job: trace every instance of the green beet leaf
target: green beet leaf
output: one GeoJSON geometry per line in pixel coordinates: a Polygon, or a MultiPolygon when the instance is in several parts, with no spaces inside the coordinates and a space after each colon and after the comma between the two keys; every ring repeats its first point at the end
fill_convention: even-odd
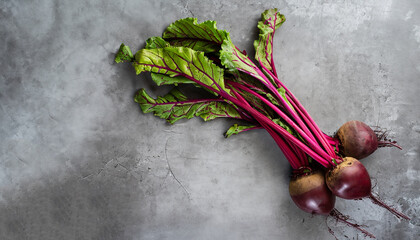
{"type": "Polygon", "coordinates": [[[170,45],[170,43],[169,43],[162,38],[160,37],[152,37],[146,40],[146,44],[145,48],[147,49],[151,49],[162,48],[169,47],[170,45]]]}
{"type": "Polygon", "coordinates": [[[273,55],[273,37],[276,29],[280,27],[283,23],[285,21],[285,17],[276,10],[278,9],[270,9],[263,12],[261,16],[261,21],[258,22],[258,27],[260,31],[259,34],[259,39],[254,41],[255,55],[255,59],[266,68],[272,71],[274,70],[273,55]]]}
{"type": "Polygon", "coordinates": [[[203,52],[195,51],[189,48],[181,47],[164,47],[166,48],[147,49],[143,49],[137,52],[133,64],[137,74],[145,71],[167,75],[171,77],[182,76],[215,93],[216,95],[224,92],[229,94],[230,90],[225,87],[224,78],[224,73],[223,69],[214,64],[205,56],[203,52]]]}
{"type": "Polygon", "coordinates": [[[238,71],[245,73],[263,82],[267,82],[267,79],[263,78],[263,74],[261,71],[248,56],[243,53],[234,45],[229,37],[224,40],[224,41],[221,47],[220,56],[221,64],[230,71],[238,75],[238,71]]]}
{"type": "Polygon", "coordinates": [[[174,40],[170,40],[170,44],[173,46],[187,47],[197,51],[201,51],[207,53],[218,52],[220,49],[220,45],[210,42],[193,39],[172,39],[174,40]]]}
{"type": "MultiPolygon", "coordinates": [[[[164,85],[168,85],[172,84],[176,86],[179,84],[184,83],[194,83],[194,82],[182,76],[176,76],[172,77],[164,74],[152,73],[151,74],[152,80],[159,86],[164,85]]],[[[152,37],[148,39],[147,38],[145,49],[152,49],[163,48],[171,46],[167,41],[160,37],[152,37]]]]}
{"type": "Polygon", "coordinates": [[[135,100],[140,106],[144,113],[148,113],[152,112],[157,116],[161,118],[166,119],[169,123],[173,123],[181,119],[189,119],[197,116],[202,118],[206,121],[221,117],[230,118],[240,118],[239,114],[234,107],[226,102],[219,99],[204,99],[190,100],[176,88],[173,88],[169,93],[164,96],[160,96],[155,99],[148,95],[144,89],[140,89],[136,95],[135,100]]]}
{"type": "Polygon", "coordinates": [[[159,86],[164,85],[170,85],[172,84],[176,86],[183,83],[186,84],[188,83],[189,84],[193,83],[194,84],[195,82],[185,77],[181,76],[177,76],[171,77],[167,75],[163,74],[151,73],[152,80],[159,86]]]}
{"type": "Polygon", "coordinates": [[[285,101],[290,108],[295,111],[292,105],[289,101],[286,96],[286,90],[282,87],[281,87],[277,89],[280,95],[285,101]]]}
{"type": "Polygon", "coordinates": [[[306,142],[305,141],[301,135],[299,134],[283,120],[281,119],[273,119],[273,123],[274,122],[278,125],[285,129],[288,132],[297,138],[299,138],[302,142],[306,142]]]}
{"type": "Polygon", "coordinates": [[[229,35],[229,33],[223,30],[218,30],[215,21],[206,21],[199,24],[198,23],[196,18],[184,18],[177,21],[171,24],[165,31],[162,36],[167,41],[173,46],[181,46],[190,48],[194,50],[208,53],[213,52],[217,52],[220,50],[220,46],[223,42],[229,35]]]}
{"type": "Polygon", "coordinates": [[[124,62],[130,62],[134,60],[133,55],[129,47],[122,43],[120,46],[119,50],[116,55],[115,60],[115,62],[119,63],[124,62]]]}
{"type": "Polygon", "coordinates": [[[250,130],[254,129],[257,127],[254,125],[242,125],[234,124],[228,129],[224,135],[227,138],[233,135],[234,135],[250,130]]]}

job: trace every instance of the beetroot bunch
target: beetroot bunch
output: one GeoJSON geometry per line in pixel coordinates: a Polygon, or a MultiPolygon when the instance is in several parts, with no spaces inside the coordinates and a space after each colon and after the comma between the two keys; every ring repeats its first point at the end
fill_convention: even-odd
{"type": "Polygon", "coordinates": [[[199,23],[193,18],[181,19],[169,25],[161,37],[152,37],[147,40],[145,47],[133,55],[129,47],[122,43],[115,59],[116,62],[131,62],[137,74],[150,71],[153,81],[158,85],[170,85],[175,86],[167,94],[156,98],[152,97],[142,88],[134,97],[144,113],[151,113],[172,123],[182,119],[200,117],[207,121],[218,118],[231,118],[239,121],[226,131],[225,137],[256,129],[265,129],[281,149],[293,169],[289,190],[292,199],[299,208],[309,213],[333,216],[338,220],[344,222],[369,236],[374,237],[358,225],[350,222],[334,207],[336,196],[345,199],[357,199],[367,197],[389,210],[398,217],[409,219],[406,216],[387,206],[372,195],[370,177],[365,167],[357,160],[367,156],[381,146],[399,146],[394,142],[387,140],[385,135],[371,129],[366,125],[357,121],[351,121],[343,125],[333,137],[323,133],[303,106],[278,77],[274,63],[273,48],[273,39],[275,32],[285,21],[285,17],[274,8],[262,12],[262,19],[258,22],[259,36],[254,42],[255,52],[255,59],[251,59],[242,51],[233,44],[228,32],[217,29],[215,21],[199,23]],[[192,98],[181,91],[184,85],[191,85],[205,90],[204,98],[192,98]]]}

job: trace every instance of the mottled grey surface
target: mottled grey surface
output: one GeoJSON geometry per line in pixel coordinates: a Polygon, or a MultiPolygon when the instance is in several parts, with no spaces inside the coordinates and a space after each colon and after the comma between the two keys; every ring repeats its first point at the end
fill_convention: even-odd
{"type": "MultiPolygon", "coordinates": [[[[280,76],[303,103],[323,130],[331,134],[345,121],[355,119],[387,128],[390,134],[405,150],[382,149],[363,161],[376,182],[375,192],[388,202],[412,217],[411,221],[401,221],[366,200],[358,201],[337,200],[337,208],[363,225],[380,239],[420,239],[420,163],[420,100],[420,2],[416,0],[352,1],[177,1],[100,1],[2,1],[0,7],[0,240],[37,239],[328,239],[335,239],[328,233],[325,217],[311,216],[297,209],[290,199],[287,188],[289,169],[285,159],[268,134],[261,130],[224,139],[222,134],[232,122],[223,120],[204,123],[197,118],[171,125],[150,115],[143,115],[131,98],[137,89],[145,86],[154,96],[164,91],[154,86],[147,75],[136,76],[130,65],[115,65],[112,59],[122,41],[134,50],[141,49],[148,37],[160,35],[166,26],[176,19],[193,16],[202,21],[210,19],[218,21],[218,28],[230,31],[235,44],[253,54],[252,43],[256,35],[256,24],[262,11],[277,6],[288,19],[275,37],[276,64],[280,76]]],[[[328,224],[340,239],[362,239],[363,235],[329,219],[328,224]]]]}

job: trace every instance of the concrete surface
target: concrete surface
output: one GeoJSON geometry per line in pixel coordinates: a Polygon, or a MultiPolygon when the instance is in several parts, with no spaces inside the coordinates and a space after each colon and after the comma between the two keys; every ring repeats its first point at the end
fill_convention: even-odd
{"type": "Polygon", "coordinates": [[[237,46],[253,54],[252,43],[256,35],[256,24],[262,11],[277,6],[288,19],[275,37],[276,64],[280,76],[304,104],[322,129],[331,134],[345,121],[355,119],[387,128],[390,134],[405,150],[381,149],[363,161],[377,184],[374,189],[384,200],[412,217],[411,221],[401,221],[366,200],[356,201],[337,200],[337,208],[361,224],[380,239],[420,239],[419,149],[420,141],[420,2],[415,0],[355,1],[163,1],[111,1],[105,0],[81,1],[4,1],[0,2],[0,137],[0,240],[38,239],[335,239],[328,233],[326,221],[340,239],[364,239],[361,234],[323,217],[309,215],[297,209],[289,198],[287,189],[289,170],[286,160],[266,132],[256,131],[225,139],[221,135],[233,122],[222,120],[204,123],[197,118],[171,125],[151,115],[143,115],[131,98],[137,89],[145,86],[154,96],[164,91],[155,87],[147,75],[136,76],[130,65],[113,65],[113,57],[122,41],[136,51],[143,46],[147,38],[160,35],[171,22],[184,17],[198,17],[200,21],[217,19],[219,28],[228,30],[237,46]]]}

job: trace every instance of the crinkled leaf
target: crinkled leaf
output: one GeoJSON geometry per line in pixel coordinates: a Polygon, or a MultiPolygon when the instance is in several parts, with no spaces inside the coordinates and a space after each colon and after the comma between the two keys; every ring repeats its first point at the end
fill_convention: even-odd
{"type": "Polygon", "coordinates": [[[299,138],[302,142],[306,142],[305,141],[300,134],[297,133],[293,128],[288,125],[290,124],[288,124],[281,119],[273,119],[273,123],[274,122],[278,125],[285,129],[288,132],[297,138],[299,138]]]}
{"type": "Polygon", "coordinates": [[[170,43],[169,43],[162,38],[160,37],[152,37],[146,40],[146,44],[145,48],[147,49],[151,49],[162,48],[169,47],[170,45],[170,43]]]}
{"type": "Polygon", "coordinates": [[[204,106],[203,104],[203,108],[197,115],[204,119],[206,121],[212,120],[214,119],[223,117],[224,118],[230,118],[241,119],[241,116],[236,109],[236,108],[226,102],[218,101],[212,101],[214,102],[209,102],[204,106]]]}
{"type": "Polygon", "coordinates": [[[237,75],[238,75],[237,71],[243,72],[263,82],[268,81],[262,77],[262,73],[261,71],[248,56],[243,53],[238,49],[236,47],[232,42],[229,37],[224,40],[220,53],[221,64],[230,71],[237,75]]]}
{"type": "MultiPolygon", "coordinates": [[[[251,76],[244,73],[240,73],[237,75],[227,75],[225,78],[238,83],[245,86],[254,91],[263,97],[264,97],[272,103],[278,106],[280,105],[277,100],[262,83],[257,80],[251,76]]],[[[245,91],[239,91],[242,97],[243,97],[253,106],[258,110],[269,118],[273,118],[275,115],[273,109],[266,104],[260,99],[253,94],[245,91]]]]}
{"type": "Polygon", "coordinates": [[[152,80],[159,86],[164,85],[168,85],[172,84],[176,86],[179,84],[186,83],[194,83],[194,81],[182,76],[177,76],[171,77],[167,75],[163,74],[151,73],[152,80]]]}
{"type": "Polygon", "coordinates": [[[184,18],[177,21],[173,23],[167,28],[163,34],[163,38],[168,41],[171,45],[175,46],[179,46],[188,47],[192,49],[197,51],[210,52],[216,52],[220,50],[220,46],[223,42],[229,35],[229,33],[223,30],[218,30],[215,21],[206,21],[199,24],[198,23],[196,18],[184,18]]]}
{"type": "Polygon", "coordinates": [[[260,31],[259,35],[259,39],[254,41],[255,55],[255,59],[261,64],[269,70],[274,70],[273,55],[273,37],[276,29],[280,27],[285,20],[285,17],[276,10],[278,9],[270,9],[263,12],[261,16],[261,21],[258,22],[258,27],[260,31]]]}
{"type": "MultiPolygon", "coordinates": [[[[270,118],[274,118],[276,115],[272,108],[268,106],[268,105],[264,103],[258,98],[253,95],[253,94],[245,92],[241,92],[241,95],[253,106],[265,115],[270,118]]],[[[252,89],[275,105],[280,106],[279,102],[278,101],[272,94],[267,92],[260,89],[254,89],[256,88],[252,89]]],[[[293,106],[291,104],[286,97],[284,88],[279,88],[277,89],[281,97],[282,97],[292,110],[294,110],[293,106]]]]}
{"type": "MultiPolygon", "coordinates": [[[[250,88],[259,94],[266,97],[269,101],[275,105],[279,106],[279,102],[278,101],[269,91],[264,88],[265,87],[257,84],[259,83],[253,83],[253,87],[254,85],[255,87],[250,88]]],[[[286,96],[286,90],[282,87],[278,87],[277,90],[279,94],[282,98],[288,105],[292,110],[294,110],[293,106],[289,101],[286,96]]],[[[248,79],[245,81],[249,82],[250,80],[248,79]]]]}
{"type": "Polygon", "coordinates": [[[169,39],[171,46],[187,47],[197,51],[201,51],[206,53],[217,52],[220,50],[220,45],[217,44],[212,42],[205,41],[194,39],[171,39],[170,41],[169,39]]]}
{"type": "Polygon", "coordinates": [[[134,60],[133,55],[129,47],[122,43],[120,46],[119,50],[116,55],[115,60],[115,62],[119,63],[122,62],[128,62],[134,60]]]}
{"type": "Polygon", "coordinates": [[[235,81],[247,86],[252,90],[263,96],[267,96],[265,97],[272,103],[278,106],[280,105],[276,99],[262,83],[251,76],[243,73],[241,73],[235,78],[237,79],[232,79],[235,81]]]}
{"type": "Polygon", "coordinates": [[[265,94],[269,101],[275,105],[279,106],[279,104],[276,98],[270,93],[265,93],[265,94]]]}
{"type": "MultiPolygon", "coordinates": [[[[194,82],[182,76],[176,76],[172,77],[164,74],[152,73],[151,74],[152,80],[159,86],[164,85],[168,85],[172,84],[176,86],[179,84],[184,83],[194,83],[194,82]]],[[[145,48],[148,49],[152,49],[169,47],[171,45],[161,37],[152,37],[148,39],[147,38],[145,48]]]]}
{"type": "Polygon", "coordinates": [[[274,122],[278,125],[285,129],[285,130],[291,134],[296,136],[295,134],[295,130],[287,124],[287,123],[280,119],[273,119],[273,123],[274,122]]]}
{"type": "Polygon", "coordinates": [[[269,101],[275,105],[279,106],[279,102],[278,101],[272,94],[267,91],[269,90],[265,90],[264,87],[258,88],[260,87],[252,87],[254,88],[250,88],[262,96],[265,96],[269,101]]]}
{"type": "Polygon", "coordinates": [[[224,75],[223,69],[214,64],[205,56],[203,52],[195,51],[191,49],[183,47],[165,47],[167,48],[147,49],[143,49],[137,52],[133,64],[137,74],[139,74],[144,71],[168,75],[169,77],[181,76],[185,77],[194,82],[212,91],[217,94],[221,92],[229,93],[230,91],[225,86],[223,75],[224,75]]]}
{"type": "Polygon", "coordinates": [[[257,127],[254,125],[246,125],[248,126],[235,124],[229,128],[224,135],[227,138],[233,135],[234,135],[250,130],[254,129],[257,127]]]}
{"type": "Polygon", "coordinates": [[[135,95],[135,100],[140,106],[144,113],[148,113],[152,112],[157,116],[161,118],[166,119],[170,124],[184,118],[189,119],[198,116],[202,118],[206,121],[221,117],[240,118],[239,114],[234,107],[226,102],[213,99],[206,99],[190,100],[176,88],[173,88],[169,93],[164,96],[160,96],[155,99],[148,95],[144,89],[142,89],[135,95]]]}
{"type": "Polygon", "coordinates": [[[272,118],[274,111],[270,108],[261,100],[259,98],[252,94],[245,91],[241,91],[240,93],[243,98],[249,103],[257,110],[262,113],[266,116],[270,118],[272,118]]]}
{"type": "Polygon", "coordinates": [[[289,101],[286,96],[286,90],[282,87],[278,88],[277,90],[279,93],[281,97],[282,97],[292,110],[294,110],[293,106],[292,105],[289,101]]]}

